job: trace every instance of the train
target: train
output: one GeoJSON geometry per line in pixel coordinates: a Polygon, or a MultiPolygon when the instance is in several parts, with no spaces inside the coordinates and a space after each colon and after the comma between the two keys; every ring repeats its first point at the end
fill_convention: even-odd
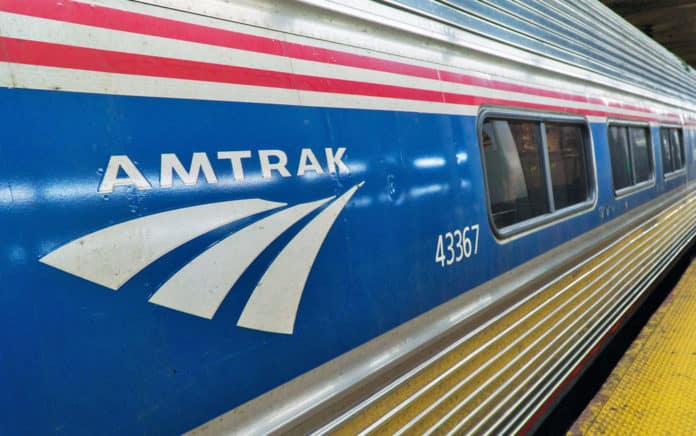
{"type": "Polygon", "coordinates": [[[532,432],[692,243],[696,230],[696,76],[692,68],[594,0],[284,0],[0,0],[0,103],[4,120],[0,129],[0,375],[0,434],[463,434],[532,432]]]}

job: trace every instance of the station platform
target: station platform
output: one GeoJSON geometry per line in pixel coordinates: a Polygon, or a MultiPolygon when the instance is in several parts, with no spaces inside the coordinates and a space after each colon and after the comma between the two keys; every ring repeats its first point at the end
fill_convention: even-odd
{"type": "Polygon", "coordinates": [[[691,264],[677,285],[650,319],[600,390],[570,430],[568,434],[590,434],[615,435],[632,434],[642,435],[663,434],[696,434],[696,260],[692,260],[691,264]]]}

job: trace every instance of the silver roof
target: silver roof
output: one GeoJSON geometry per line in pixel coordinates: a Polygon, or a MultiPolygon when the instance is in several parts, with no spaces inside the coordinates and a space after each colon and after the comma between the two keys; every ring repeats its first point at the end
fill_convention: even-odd
{"type": "Polygon", "coordinates": [[[696,76],[694,70],[669,51],[644,34],[599,2],[592,0],[563,1],[557,0],[379,0],[379,2],[417,14],[453,27],[484,36],[544,57],[563,62],[598,74],[660,92],[673,97],[689,99],[696,99],[696,76]]]}

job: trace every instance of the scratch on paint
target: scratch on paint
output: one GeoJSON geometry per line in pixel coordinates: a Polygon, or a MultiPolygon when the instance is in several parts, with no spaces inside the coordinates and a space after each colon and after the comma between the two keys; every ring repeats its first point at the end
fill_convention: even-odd
{"type": "Polygon", "coordinates": [[[14,194],[12,188],[11,184],[7,184],[8,189],[10,196],[10,204],[14,204],[15,202],[14,194]]]}
{"type": "MultiPolygon", "coordinates": [[[[7,62],[7,70],[10,82],[10,86],[15,89],[17,86],[15,75],[12,68],[13,64],[9,62],[9,55],[6,46],[4,42],[0,42],[0,49],[1,56],[0,60],[7,62]]],[[[0,28],[0,37],[3,33],[0,28]]]]}

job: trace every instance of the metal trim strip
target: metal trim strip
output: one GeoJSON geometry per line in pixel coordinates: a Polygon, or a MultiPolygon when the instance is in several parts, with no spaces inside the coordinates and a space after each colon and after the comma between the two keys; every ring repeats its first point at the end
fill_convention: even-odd
{"type": "MultiPolygon", "coordinates": [[[[605,310],[599,309],[595,311],[579,313],[573,324],[587,315],[591,315],[590,319],[581,326],[576,326],[578,331],[582,331],[587,328],[591,331],[596,331],[600,338],[609,330],[600,327],[606,323],[606,318],[618,310],[623,311],[628,306],[630,302],[640,297],[645,287],[638,284],[645,278],[632,276],[631,273],[649,268],[651,272],[653,267],[661,262],[663,253],[659,255],[651,256],[647,263],[638,263],[607,289],[605,294],[595,301],[602,301],[607,296],[606,301],[602,306],[605,310]],[[635,283],[631,285],[625,282],[623,288],[629,288],[626,292],[613,293],[620,288],[619,285],[626,276],[630,279],[635,279],[635,283]],[[590,321],[596,318],[594,330],[590,329],[590,321]],[[631,300],[627,303],[615,303],[626,299],[631,300]]],[[[534,385],[540,384],[555,372],[551,369],[543,375],[532,373],[523,381],[515,380],[518,388],[507,395],[504,400],[498,401],[496,407],[486,411],[486,417],[480,419],[477,425],[483,425],[493,413],[504,405],[507,405],[507,401],[512,398],[517,398],[517,402],[526,395],[514,396],[519,390],[519,386],[529,386],[524,384],[533,378],[538,381],[534,385]]],[[[578,337],[570,335],[562,345],[555,346],[553,352],[549,355],[536,356],[535,359],[543,356],[545,360],[538,363],[537,368],[542,369],[549,363],[566,361],[561,357],[556,356],[559,351],[566,349],[566,345],[570,345],[571,348],[564,352],[565,357],[577,346],[578,337]]],[[[663,241],[660,246],[668,251],[672,248],[679,238],[670,238],[663,241]]],[[[693,227],[696,220],[692,219],[690,222],[692,229],[689,235],[694,234],[693,227]]],[[[547,344],[547,348],[554,346],[555,338],[547,344]]],[[[647,247],[640,253],[643,254],[651,248],[647,247]]],[[[527,393],[536,391],[533,389],[528,389],[527,393]]],[[[528,403],[529,407],[539,403],[528,403]]],[[[589,309],[595,308],[596,302],[589,309]]],[[[582,361],[578,358],[575,362],[582,361]]],[[[453,431],[458,431],[456,426],[453,431]]],[[[569,325],[564,331],[569,329],[569,325]]],[[[495,425],[490,427],[495,428],[495,425]]]]}
{"type": "MultiPolygon", "coordinates": [[[[608,285],[612,289],[617,288],[617,282],[610,280],[605,282],[601,280],[606,274],[610,274],[617,266],[621,269],[625,269],[630,263],[625,263],[626,259],[640,259],[640,256],[633,256],[638,247],[632,247],[628,253],[621,253],[621,259],[607,258],[587,272],[577,277],[562,289],[557,291],[553,296],[499,333],[494,338],[483,344],[461,361],[437,378],[441,379],[483,350],[492,346],[496,341],[505,339],[510,332],[514,333],[516,327],[532,318],[536,312],[540,312],[552,300],[569,291],[574,289],[576,284],[580,283],[592,274],[591,282],[576,290],[573,296],[542,318],[520,335],[513,337],[503,341],[505,347],[499,350],[488,362],[491,363],[498,360],[515,347],[517,343],[527,336],[531,336],[534,330],[540,328],[546,320],[551,320],[559,313],[566,314],[551,327],[545,328],[546,332],[537,338],[533,343],[539,343],[565,319],[583,306],[583,301],[594,301],[593,307],[605,297],[610,301],[617,295],[610,292],[602,293],[608,285]],[[579,303],[574,303],[575,299],[589,290],[590,294],[579,303]],[[598,276],[593,275],[596,270],[601,270],[598,276]],[[597,288],[593,285],[600,283],[597,288]],[[568,307],[571,311],[565,311],[568,307]],[[599,299],[595,298],[599,294],[599,299]]],[[[440,403],[445,402],[449,394],[454,392],[475,378],[476,374],[485,368],[480,367],[475,371],[460,381],[446,393],[440,395],[436,403],[430,405],[401,429],[406,430],[440,403]]],[[[646,241],[644,236],[652,230],[653,225],[641,231],[639,235],[633,237],[630,243],[639,242],[639,247],[648,243],[665,233],[671,234],[667,228],[660,233],[653,233],[646,241]]],[[[513,363],[522,358],[526,351],[520,349],[518,354],[502,368],[497,372],[500,374],[513,363]]],[[[467,398],[473,399],[475,393],[494,381],[492,376],[484,384],[478,386],[477,390],[470,394],[467,398]]],[[[451,349],[447,349],[427,361],[432,362],[449,354],[451,349]]],[[[408,398],[409,403],[416,401],[419,397],[415,394],[408,398]]],[[[418,395],[426,392],[430,388],[426,386],[418,390],[418,395]]],[[[380,419],[366,430],[373,429],[384,419],[380,419]]],[[[661,244],[667,246],[670,242],[670,238],[662,240],[661,244]]],[[[512,383],[512,379],[497,386],[504,387],[512,383]]],[[[424,369],[431,363],[424,363],[417,371],[424,369]]],[[[549,287],[545,287],[534,294],[541,294],[549,287]]],[[[406,381],[411,376],[403,376],[401,380],[406,381]]],[[[466,340],[456,341],[458,346],[466,340]]],[[[689,217],[681,217],[682,222],[689,217]]],[[[641,251],[641,255],[645,253],[646,249],[641,251]]],[[[446,415],[441,421],[446,421],[446,415]]],[[[556,341],[553,337],[551,342],[556,341]]],[[[518,307],[522,306],[522,301],[518,307]]],[[[492,394],[488,399],[492,398],[492,394]]]]}
{"type": "MultiPolygon", "coordinates": [[[[567,367],[564,373],[556,374],[556,380],[548,380],[548,388],[539,392],[543,397],[541,404],[547,404],[557,391],[573,373],[577,371],[588,359],[596,356],[596,352],[612,333],[613,329],[630,313],[635,306],[644,296],[646,290],[650,288],[658,277],[665,273],[668,268],[689,245],[693,245],[696,234],[696,230],[692,230],[682,241],[680,245],[672,248],[670,257],[659,263],[660,267],[652,272],[649,277],[644,277],[646,284],[642,290],[636,291],[634,298],[627,303],[623,309],[616,313],[614,317],[605,321],[604,323],[611,328],[597,330],[594,335],[585,340],[589,344],[576,353],[584,353],[582,359],[578,359],[565,363],[563,367],[567,367]]],[[[527,427],[534,424],[534,415],[538,414],[532,409],[525,412],[518,412],[516,417],[517,425],[515,432],[521,431],[522,427],[527,427]]],[[[512,426],[508,425],[503,431],[507,431],[512,426]]],[[[510,420],[511,424],[516,421],[510,420]]]]}

